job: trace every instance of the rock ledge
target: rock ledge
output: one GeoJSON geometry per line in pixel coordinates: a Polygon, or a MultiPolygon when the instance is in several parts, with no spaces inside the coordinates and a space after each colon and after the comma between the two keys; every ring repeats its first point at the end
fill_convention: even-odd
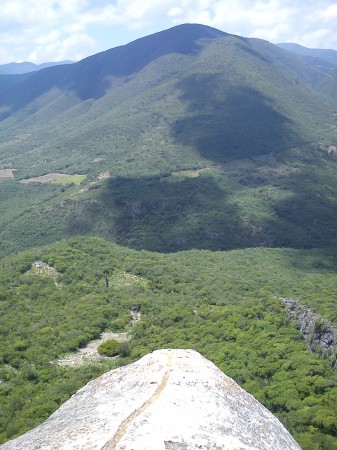
{"type": "Polygon", "coordinates": [[[1,450],[113,450],[165,450],[169,449],[182,450],[196,449],[223,450],[301,450],[298,445],[278,420],[253,397],[242,389],[230,378],[225,375],[212,363],[193,350],[173,350],[169,349],[156,351],[127,366],[109,372],[89,383],[78,392],[41,425],[18,438],[0,446],[1,450]]]}

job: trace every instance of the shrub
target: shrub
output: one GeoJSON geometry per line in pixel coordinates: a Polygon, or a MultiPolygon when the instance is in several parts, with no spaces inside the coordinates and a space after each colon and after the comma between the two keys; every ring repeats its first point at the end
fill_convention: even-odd
{"type": "Polygon", "coordinates": [[[119,354],[119,349],[120,343],[116,340],[112,339],[106,341],[99,345],[97,349],[100,355],[101,354],[102,355],[111,357],[116,356],[119,354]]]}
{"type": "Polygon", "coordinates": [[[118,348],[118,353],[121,357],[125,357],[129,356],[130,352],[129,342],[121,342],[118,348]]]}

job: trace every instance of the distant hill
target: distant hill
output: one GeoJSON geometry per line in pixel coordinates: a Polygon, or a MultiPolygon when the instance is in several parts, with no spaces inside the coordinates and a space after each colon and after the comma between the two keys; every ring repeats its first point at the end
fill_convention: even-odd
{"type": "Polygon", "coordinates": [[[307,56],[324,60],[333,65],[337,67],[337,51],[329,49],[313,49],[304,47],[298,44],[292,43],[278,43],[277,46],[302,56],[307,56]]]}
{"type": "Polygon", "coordinates": [[[36,64],[29,62],[25,62],[19,63],[13,62],[6,64],[0,65],[0,74],[22,74],[37,71],[47,67],[51,67],[57,65],[72,64],[74,61],[65,60],[67,61],[53,62],[49,62],[40,64],[36,64]]]}

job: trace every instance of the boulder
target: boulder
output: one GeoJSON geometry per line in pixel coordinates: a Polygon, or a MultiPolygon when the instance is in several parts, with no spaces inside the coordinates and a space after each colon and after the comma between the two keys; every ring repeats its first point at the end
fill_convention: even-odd
{"type": "Polygon", "coordinates": [[[193,350],[168,349],[154,351],[134,363],[106,373],[83,387],[65,403],[42,424],[18,438],[0,446],[1,450],[113,450],[164,450],[169,449],[186,450],[190,449],[219,450],[300,450],[299,446],[279,421],[254,398],[218,369],[215,365],[193,350]]]}

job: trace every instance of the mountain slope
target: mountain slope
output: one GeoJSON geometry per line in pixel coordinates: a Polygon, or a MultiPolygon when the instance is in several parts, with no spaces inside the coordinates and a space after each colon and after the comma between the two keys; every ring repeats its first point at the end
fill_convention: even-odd
{"type": "Polygon", "coordinates": [[[337,51],[333,50],[325,49],[317,49],[307,48],[297,44],[291,43],[280,43],[276,45],[284,49],[295,53],[299,55],[306,56],[317,59],[325,61],[334,66],[337,67],[337,51]]]}
{"type": "Polygon", "coordinates": [[[110,83],[105,77],[126,77],[139,71],[151,62],[167,54],[175,53],[186,54],[191,54],[200,51],[202,44],[197,41],[216,39],[225,35],[225,33],[208,27],[197,25],[185,25],[149,36],[135,41],[127,45],[111,49],[85,59],[75,64],[49,68],[34,75],[33,79],[24,84],[20,93],[14,90],[8,92],[1,102],[6,105],[10,105],[14,111],[37,98],[54,87],[58,87],[64,90],[74,90],[81,100],[86,100],[92,98],[98,98],[103,96],[110,83]]]}
{"type": "MultiPolygon", "coordinates": [[[[13,207],[9,218],[6,197],[2,204],[8,218],[1,229],[3,251],[7,252],[74,234],[98,234],[136,248],[171,251],[187,248],[229,249],[250,246],[281,246],[310,247],[335,245],[337,241],[334,224],[337,217],[336,200],[332,194],[337,187],[336,158],[337,71],[318,65],[264,41],[229,35],[201,25],[182,25],[91,57],[71,66],[59,66],[42,70],[0,96],[3,114],[0,129],[2,137],[0,155],[2,168],[15,167],[15,180],[56,172],[87,175],[87,181],[80,187],[51,185],[39,187],[40,204],[28,196],[31,187],[16,187],[28,201],[25,212],[13,207]]],[[[13,192],[9,184],[4,191],[13,192]]]]}
{"type": "Polygon", "coordinates": [[[22,82],[30,77],[30,73],[24,74],[15,75],[9,74],[0,74],[0,93],[5,92],[11,89],[15,86],[21,84],[22,82]]]}
{"type": "MultiPolygon", "coordinates": [[[[43,149],[49,160],[57,156],[58,164],[62,163],[62,155],[51,150],[56,146],[72,148],[72,142],[81,147],[81,155],[88,171],[88,156],[93,158],[99,153],[107,154],[115,160],[116,145],[128,147],[133,154],[136,148],[147,144],[149,131],[161,144],[161,149],[173,146],[182,154],[196,149],[203,157],[220,162],[232,159],[269,152],[271,147],[290,148],[314,141],[320,143],[322,134],[332,134],[329,128],[336,110],[336,74],[331,74],[332,78],[327,84],[325,72],[283,52],[270,44],[259,41],[230,36],[207,27],[189,25],[175,28],[93,56],[73,65],[49,68],[41,71],[3,94],[0,99],[4,119],[1,125],[4,134],[7,130],[12,134],[26,130],[35,132],[29,142],[43,149]],[[161,135],[155,135],[159,125],[161,135]],[[97,135],[101,138],[97,149],[97,135]],[[93,145],[96,149],[96,155],[92,150],[93,145]]],[[[27,165],[25,160],[20,165],[27,165]]]]}

